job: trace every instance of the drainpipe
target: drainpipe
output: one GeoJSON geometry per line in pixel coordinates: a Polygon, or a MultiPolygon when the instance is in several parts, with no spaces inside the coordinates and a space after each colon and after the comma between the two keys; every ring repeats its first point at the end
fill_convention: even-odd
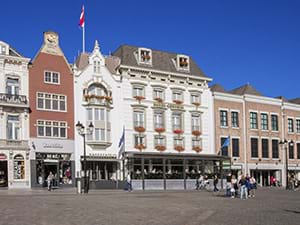
{"type": "Polygon", "coordinates": [[[246,121],[247,119],[246,114],[247,116],[246,111],[246,100],[244,95],[243,97],[243,131],[244,147],[243,145],[244,149],[244,174],[247,174],[248,170],[247,157],[247,136],[246,131],[247,133],[246,125],[246,121]]]}

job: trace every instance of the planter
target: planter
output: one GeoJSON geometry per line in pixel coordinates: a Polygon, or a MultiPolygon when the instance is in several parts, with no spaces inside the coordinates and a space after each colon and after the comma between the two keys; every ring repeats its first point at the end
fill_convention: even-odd
{"type": "Polygon", "coordinates": [[[192,134],[195,136],[200,136],[201,135],[201,131],[195,130],[191,132],[193,133],[192,134]]]}
{"type": "Polygon", "coordinates": [[[165,132],[165,128],[161,127],[159,128],[155,128],[155,131],[159,133],[165,132]]]}
{"type": "Polygon", "coordinates": [[[198,102],[193,102],[192,104],[196,106],[197,107],[201,106],[200,105],[200,103],[198,102]]]}
{"type": "Polygon", "coordinates": [[[184,151],[184,147],[182,146],[175,146],[175,150],[179,152],[180,152],[184,151]]]}
{"type": "Polygon", "coordinates": [[[134,127],[135,131],[140,132],[145,132],[145,128],[141,126],[136,126],[138,127],[134,127]]]}
{"type": "Polygon", "coordinates": [[[179,105],[183,103],[183,101],[179,100],[174,100],[172,101],[176,104],[180,104],[179,105]]]}
{"type": "Polygon", "coordinates": [[[105,96],[106,101],[110,101],[108,102],[112,101],[112,97],[110,96],[105,96]]]}
{"type": "Polygon", "coordinates": [[[145,145],[141,144],[137,144],[139,145],[135,145],[135,148],[140,150],[141,152],[141,150],[146,148],[145,145]]]}
{"type": "Polygon", "coordinates": [[[144,100],[146,98],[143,96],[134,96],[135,99],[139,101],[144,100]]]}
{"type": "Polygon", "coordinates": [[[157,100],[155,101],[162,103],[163,101],[164,100],[160,98],[156,98],[153,100],[157,100]]]}
{"type": "Polygon", "coordinates": [[[192,149],[198,153],[202,151],[202,148],[198,146],[194,146],[192,149]]]}
{"type": "Polygon", "coordinates": [[[162,145],[158,145],[154,147],[156,148],[155,149],[161,152],[166,150],[166,147],[162,145]]]}
{"type": "Polygon", "coordinates": [[[182,134],[183,132],[183,130],[179,129],[175,129],[173,132],[176,134],[182,134]]]}

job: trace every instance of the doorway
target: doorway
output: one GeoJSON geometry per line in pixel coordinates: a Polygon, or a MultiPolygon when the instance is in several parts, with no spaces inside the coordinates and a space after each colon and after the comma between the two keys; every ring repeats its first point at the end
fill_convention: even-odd
{"type": "Polygon", "coordinates": [[[8,185],[8,181],[7,166],[7,161],[0,161],[0,187],[7,187],[8,185]]]}
{"type": "Polygon", "coordinates": [[[44,179],[45,183],[44,186],[47,186],[47,178],[50,172],[52,172],[54,178],[53,185],[54,186],[58,186],[58,176],[59,178],[58,169],[58,164],[49,163],[45,163],[44,166],[44,179]]]}

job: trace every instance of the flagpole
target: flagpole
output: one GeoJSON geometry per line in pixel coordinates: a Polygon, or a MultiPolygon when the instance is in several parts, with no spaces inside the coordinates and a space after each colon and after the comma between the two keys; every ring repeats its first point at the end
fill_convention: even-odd
{"type": "Polygon", "coordinates": [[[83,26],[83,33],[82,31],[83,35],[83,53],[85,53],[85,26],[83,26]]]}

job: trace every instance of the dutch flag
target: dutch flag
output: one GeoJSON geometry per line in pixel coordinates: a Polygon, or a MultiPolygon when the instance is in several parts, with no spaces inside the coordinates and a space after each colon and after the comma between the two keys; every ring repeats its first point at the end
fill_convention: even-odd
{"type": "Polygon", "coordinates": [[[125,151],[125,127],[123,127],[122,137],[121,135],[118,146],[119,150],[118,157],[119,159],[123,157],[122,156],[125,151]]]}

